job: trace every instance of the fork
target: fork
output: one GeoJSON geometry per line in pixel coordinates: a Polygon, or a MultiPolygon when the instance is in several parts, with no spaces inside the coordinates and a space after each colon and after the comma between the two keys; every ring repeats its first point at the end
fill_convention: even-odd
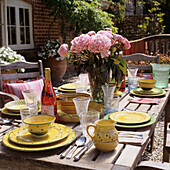
{"type": "Polygon", "coordinates": [[[12,126],[4,132],[0,134],[0,142],[1,142],[4,135],[15,128],[15,126],[12,126]]]}

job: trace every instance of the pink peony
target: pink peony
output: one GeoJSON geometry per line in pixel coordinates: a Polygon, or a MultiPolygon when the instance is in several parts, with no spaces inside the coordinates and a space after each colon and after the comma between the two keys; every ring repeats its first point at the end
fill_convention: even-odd
{"type": "Polygon", "coordinates": [[[59,49],[58,52],[61,57],[63,57],[67,56],[68,58],[68,45],[66,44],[62,44],[59,49]]]}
{"type": "Polygon", "coordinates": [[[91,36],[96,34],[95,31],[90,31],[87,33],[90,37],[91,36]]]}
{"type": "Polygon", "coordinates": [[[89,45],[90,39],[91,37],[87,34],[83,34],[78,37],[74,38],[71,42],[72,46],[71,47],[71,52],[77,53],[87,49],[88,45],[89,45]]]}
{"type": "Polygon", "coordinates": [[[124,45],[125,49],[130,49],[131,46],[129,41],[125,38],[124,39],[124,45]]]}
{"type": "Polygon", "coordinates": [[[115,43],[115,39],[114,41],[112,31],[107,31],[104,30],[97,32],[97,34],[101,34],[107,36],[111,41],[111,45],[114,45],[115,43]]]}
{"type": "Polygon", "coordinates": [[[122,42],[124,38],[123,36],[122,38],[122,36],[118,34],[114,34],[113,37],[115,41],[118,41],[124,43],[122,42]]]}
{"type": "Polygon", "coordinates": [[[100,34],[95,34],[97,35],[93,35],[91,38],[89,45],[88,50],[95,53],[101,53],[101,57],[103,58],[109,56],[110,54],[109,50],[111,46],[111,41],[107,36],[100,34]]]}

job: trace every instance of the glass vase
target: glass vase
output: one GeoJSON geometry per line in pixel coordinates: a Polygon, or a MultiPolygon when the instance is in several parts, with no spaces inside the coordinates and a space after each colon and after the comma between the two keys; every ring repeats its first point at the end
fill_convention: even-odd
{"type": "Polygon", "coordinates": [[[93,100],[94,101],[98,103],[103,103],[104,99],[104,94],[102,89],[102,85],[103,85],[106,83],[101,81],[103,80],[97,79],[91,79],[91,92],[93,100]]]}

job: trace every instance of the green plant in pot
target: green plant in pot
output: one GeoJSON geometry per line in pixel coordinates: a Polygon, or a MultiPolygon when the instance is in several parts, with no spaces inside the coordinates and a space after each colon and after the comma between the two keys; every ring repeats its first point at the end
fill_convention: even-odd
{"type": "Polygon", "coordinates": [[[52,81],[53,83],[54,84],[62,80],[63,77],[67,69],[67,61],[65,56],[63,57],[60,56],[57,51],[60,47],[61,44],[60,43],[58,40],[49,40],[40,46],[40,52],[39,50],[38,55],[43,61],[43,63],[44,67],[48,67],[51,68],[52,81]]]}

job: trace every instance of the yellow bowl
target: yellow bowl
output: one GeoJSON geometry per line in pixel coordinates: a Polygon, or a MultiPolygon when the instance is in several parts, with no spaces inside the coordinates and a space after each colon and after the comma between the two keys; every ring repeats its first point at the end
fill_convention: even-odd
{"type": "Polygon", "coordinates": [[[156,83],[156,80],[150,79],[141,79],[137,81],[139,82],[139,86],[140,87],[144,90],[150,90],[154,88],[156,83]]]}
{"type": "Polygon", "coordinates": [[[23,121],[27,127],[29,132],[34,135],[37,136],[44,136],[48,133],[52,126],[56,118],[53,116],[51,115],[41,114],[39,115],[33,115],[28,117],[23,120],[23,121]]]}

